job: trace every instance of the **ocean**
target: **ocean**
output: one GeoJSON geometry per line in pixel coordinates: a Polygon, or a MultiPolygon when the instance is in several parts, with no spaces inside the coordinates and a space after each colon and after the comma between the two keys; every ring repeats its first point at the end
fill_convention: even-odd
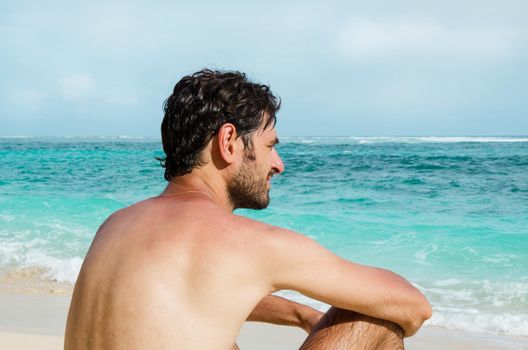
{"type": "MultiPolygon", "coordinates": [[[[306,234],[334,252],[355,262],[387,268],[404,276],[424,292],[433,305],[434,317],[426,324],[462,330],[524,336],[528,336],[528,137],[282,137],[277,148],[286,166],[285,172],[273,180],[270,207],[261,211],[237,210],[239,214],[306,234]]],[[[160,141],[153,138],[111,137],[90,138],[64,137],[51,138],[3,137],[0,141],[0,268],[39,267],[43,272],[42,278],[74,283],[83,258],[98,227],[111,212],[158,193],[165,187],[163,170],[154,157],[162,155],[160,141]]],[[[287,296],[320,308],[325,306],[299,294],[284,292],[287,296]]]]}

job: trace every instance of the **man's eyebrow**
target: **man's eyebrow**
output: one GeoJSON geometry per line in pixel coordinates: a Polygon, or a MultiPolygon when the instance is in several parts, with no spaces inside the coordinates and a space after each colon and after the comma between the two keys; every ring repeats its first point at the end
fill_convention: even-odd
{"type": "Polygon", "coordinates": [[[278,137],[277,137],[269,144],[273,146],[275,145],[280,143],[278,142],[280,142],[278,137]]]}

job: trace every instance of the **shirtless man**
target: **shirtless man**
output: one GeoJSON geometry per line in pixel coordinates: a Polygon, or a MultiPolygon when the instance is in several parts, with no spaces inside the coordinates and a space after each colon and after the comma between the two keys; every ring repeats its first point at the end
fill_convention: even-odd
{"type": "Polygon", "coordinates": [[[403,337],[413,335],[431,315],[431,308],[425,297],[406,280],[390,271],[356,264],[339,257],[303,235],[232,214],[235,208],[263,209],[269,204],[270,178],[284,170],[284,166],[274,146],[278,143],[274,117],[280,105],[267,86],[251,83],[241,73],[203,70],[179,81],[165,104],[165,115],[162,125],[162,141],[166,156],[163,160],[168,187],[159,195],[113,213],[100,227],[85,259],[74,290],[66,328],[65,349],[147,349],[228,350],[233,348],[242,325],[247,320],[300,326],[310,334],[300,349],[403,349],[403,337]],[[291,289],[334,306],[326,314],[270,294],[283,289],[291,289]]]}

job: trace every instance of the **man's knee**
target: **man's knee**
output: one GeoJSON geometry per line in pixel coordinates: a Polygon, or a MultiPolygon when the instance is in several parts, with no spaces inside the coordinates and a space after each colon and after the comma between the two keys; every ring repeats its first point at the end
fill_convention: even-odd
{"type": "Polygon", "coordinates": [[[403,349],[403,332],[400,327],[392,322],[375,318],[351,311],[332,307],[321,319],[318,324],[314,327],[301,349],[322,349],[326,348],[339,349],[403,349]]]}

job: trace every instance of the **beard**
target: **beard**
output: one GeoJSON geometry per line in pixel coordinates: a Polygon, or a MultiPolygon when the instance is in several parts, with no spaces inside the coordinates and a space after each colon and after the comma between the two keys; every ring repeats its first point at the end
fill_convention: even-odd
{"type": "Polygon", "coordinates": [[[253,157],[245,156],[244,162],[229,184],[227,188],[229,199],[234,208],[234,209],[241,208],[255,209],[258,210],[266,208],[270,203],[269,191],[267,187],[267,178],[260,178],[260,176],[253,157]]]}

